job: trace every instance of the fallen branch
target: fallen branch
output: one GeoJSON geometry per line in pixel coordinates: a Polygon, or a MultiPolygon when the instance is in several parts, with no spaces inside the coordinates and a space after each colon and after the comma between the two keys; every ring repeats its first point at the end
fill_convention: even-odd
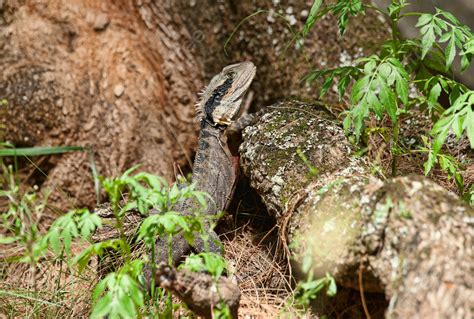
{"type": "Polygon", "coordinates": [[[459,318],[470,317],[474,297],[472,272],[473,256],[473,211],[453,194],[423,176],[408,176],[391,179],[384,182],[371,176],[368,163],[362,158],[356,157],[342,130],[330,115],[320,108],[296,102],[284,102],[270,107],[257,123],[245,130],[240,150],[242,168],[270,212],[277,218],[283,238],[287,238],[293,260],[293,272],[302,275],[303,260],[310,257],[312,273],[320,278],[330,272],[341,286],[359,289],[359,268],[363,265],[363,291],[368,292],[383,292],[391,303],[385,315],[403,318],[454,317],[459,318]]]}

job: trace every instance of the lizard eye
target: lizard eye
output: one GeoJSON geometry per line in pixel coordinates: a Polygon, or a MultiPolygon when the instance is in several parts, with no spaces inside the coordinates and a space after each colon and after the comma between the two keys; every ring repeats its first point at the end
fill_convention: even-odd
{"type": "Polygon", "coordinates": [[[226,74],[226,77],[229,79],[233,79],[235,75],[235,72],[230,72],[226,74]]]}

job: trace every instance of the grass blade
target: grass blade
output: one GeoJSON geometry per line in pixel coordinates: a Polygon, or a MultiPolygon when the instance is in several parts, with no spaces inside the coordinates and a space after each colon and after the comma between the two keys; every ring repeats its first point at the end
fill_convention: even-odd
{"type": "Polygon", "coordinates": [[[68,152],[79,151],[84,151],[85,149],[84,147],[74,146],[63,146],[59,147],[38,147],[16,148],[8,148],[0,149],[0,157],[5,156],[36,156],[45,155],[60,154],[68,152]]]}

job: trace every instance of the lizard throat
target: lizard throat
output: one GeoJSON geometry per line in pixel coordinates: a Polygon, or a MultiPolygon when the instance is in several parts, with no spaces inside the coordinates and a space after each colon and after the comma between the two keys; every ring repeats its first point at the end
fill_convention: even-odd
{"type": "Polygon", "coordinates": [[[223,96],[225,96],[232,86],[233,80],[232,78],[227,78],[226,80],[213,91],[211,96],[206,102],[204,106],[204,110],[206,119],[211,123],[214,123],[213,118],[212,116],[214,111],[220,104],[223,96]]]}

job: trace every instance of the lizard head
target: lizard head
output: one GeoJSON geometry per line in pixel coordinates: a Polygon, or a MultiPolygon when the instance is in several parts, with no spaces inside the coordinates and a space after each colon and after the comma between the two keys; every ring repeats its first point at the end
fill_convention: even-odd
{"type": "Polygon", "coordinates": [[[214,125],[229,125],[239,113],[243,97],[248,89],[256,73],[256,66],[251,62],[243,62],[227,66],[218,74],[213,77],[209,85],[205,88],[199,101],[196,106],[197,116],[198,120],[205,120],[214,125]]]}

